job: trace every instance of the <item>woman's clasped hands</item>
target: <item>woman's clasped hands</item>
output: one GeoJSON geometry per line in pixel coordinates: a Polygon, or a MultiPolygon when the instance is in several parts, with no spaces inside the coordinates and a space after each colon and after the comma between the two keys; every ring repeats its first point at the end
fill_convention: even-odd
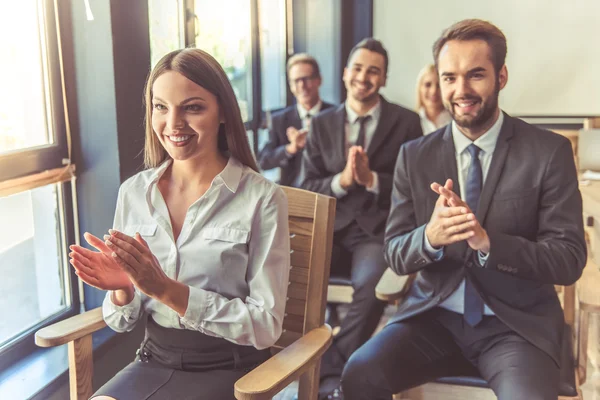
{"type": "Polygon", "coordinates": [[[150,297],[160,297],[166,288],[169,280],[144,239],[137,233],[132,237],[118,231],[110,229],[108,235],[104,235],[104,241],[89,233],[83,234],[86,241],[98,251],[93,251],[77,245],[71,245],[70,262],[79,277],[88,284],[102,290],[123,290],[132,293],[133,285],[150,297]]]}

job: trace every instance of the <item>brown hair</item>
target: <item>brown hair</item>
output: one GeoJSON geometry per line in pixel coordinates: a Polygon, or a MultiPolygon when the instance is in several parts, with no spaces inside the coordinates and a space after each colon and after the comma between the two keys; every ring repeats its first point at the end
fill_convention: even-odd
{"type": "Polygon", "coordinates": [[[384,57],[384,75],[388,76],[387,75],[388,65],[389,60],[387,51],[384,47],[381,41],[377,40],[373,38],[365,38],[358,43],[352,48],[348,57],[347,63],[349,63],[354,53],[360,49],[364,49],[380,54],[384,57]]]}
{"type": "Polygon", "coordinates": [[[311,65],[313,70],[313,76],[317,78],[321,78],[319,66],[315,58],[306,53],[299,53],[290,57],[287,61],[286,70],[289,76],[290,69],[296,64],[303,63],[311,65]]]}
{"type": "Polygon", "coordinates": [[[505,35],[499,28],[487,21],[476,19],[467,19],[458,22],[446,29],[433,45],[433,56],[437,68],[439,54],[446,43],[451,40],[467,41],[472,40],[482,40],[486,42],[490,48],[491,52],[491,59],[497,74],[504,65],[507,52],[507,44],[505,35]]]}
{"type": "Polygon", "coordinates": [[[145,121],[145,136],[144,161],[146,168],[152,168],[158,166],[169,156],[152,129],[152,88],[153,84],[159,76],[168,71],[175,71],[215,95],[225,122],[221,123],[218,134],[218,146],[220,151],[228,151],[235,158],[245,165],[256,171],[258,171],[249,143],[237,100],[226,74],[218,62],[209,54],[202,50],[193,48],[188,48],[170,52],[161,59],[150,73],[146,82],[144,100],[146,110],[145,121]]]}

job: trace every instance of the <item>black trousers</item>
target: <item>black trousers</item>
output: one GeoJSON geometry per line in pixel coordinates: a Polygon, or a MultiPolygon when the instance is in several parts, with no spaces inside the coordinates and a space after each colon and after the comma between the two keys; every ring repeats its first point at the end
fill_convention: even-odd
{"type": "Polygon", "coordinates": [[[559,368],[551,357],[519,336],[494,316],[485,316],[483,321],[474,328],[463,322],[463,315],[440,308],[435,309],[404,321],[387,325],[383,330],[355,352],[347,364],[342,377],[342,383],[345,399],[391,400],[393,394],[415,387],[443,376],[466,376],[481,375],[500,400],[556,400],[558,396],[559,368]]]}
{"type": "Polygon", "coordinates": [[[136,359],[100,388],[92,397],[101,395],[113,397],[118,400],[221,400],[234,399],[234,384],[239,378],[270,357],[270,350],[258,350],[251,346],[241,346],[220,338],[209,336],[197,331],[161,327],[148,316],[145,338],[140,347],[136,359]]]}
{"type": "Polygon", "coordinates": [[[356,223],[352,224],[340,231],[335,233],[331,267],[331,275],[341,275],[350,277],[354,291],[353,298],[346,316],[342,321],[339,333],[334,337],[333,342],[322,358],[321,367],[321,382],[330,377],[334,381],[333,385],[338,385],[345,365],[352,353],[368,340],[374,332],[383,313],[385,304],[375,297],[375,288],[387,266],[383,257],[383,244],[381,239],[369,236],[356,223]]]}

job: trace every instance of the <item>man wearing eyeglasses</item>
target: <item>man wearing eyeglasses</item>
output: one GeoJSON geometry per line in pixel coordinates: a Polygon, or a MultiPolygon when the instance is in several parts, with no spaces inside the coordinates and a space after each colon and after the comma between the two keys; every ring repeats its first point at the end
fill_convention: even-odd
{"type": "Polygon", "coordinates": [[[311,56],[304,53],[293,55],[287,62],[287,72],[290,89],[296,100],[296,104],[286,108],[274,114],[272,118],[272,125],[269,134],[269,141],[259,153],[259,165],[264,170],[280,167],[281,171],[279,184],[296,187],[300,186],[301,153],[305,145],[311,118],[323,110],[334,106],[322,101],[319,94],[319,88],[321,84],[321,77],[318,62],[311,56]]]}

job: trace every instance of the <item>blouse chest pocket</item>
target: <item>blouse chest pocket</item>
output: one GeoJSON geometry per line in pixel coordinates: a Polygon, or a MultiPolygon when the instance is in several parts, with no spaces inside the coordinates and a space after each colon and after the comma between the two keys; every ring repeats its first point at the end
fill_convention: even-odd
{"type": "Polygon", "coordinates": [[[134,237],[135,233],[139,233],[143,237],[151,237],[155,235],[157,230],[157,223],[151,223],[149,224],[135,224],[125,225],[122,232],[129,236],[134,237]]]}
{"type": "Polygon", "coordinates": [[[209,254],[216,256],[211,258],[213,262],[220,262],[221,266],[228,269],[232,268],[245,271],[248,261],[248,244],[250,233],[249,231],[238,229],[213,227],[203,229],[200,235],[209,249],[209,254]]]}

